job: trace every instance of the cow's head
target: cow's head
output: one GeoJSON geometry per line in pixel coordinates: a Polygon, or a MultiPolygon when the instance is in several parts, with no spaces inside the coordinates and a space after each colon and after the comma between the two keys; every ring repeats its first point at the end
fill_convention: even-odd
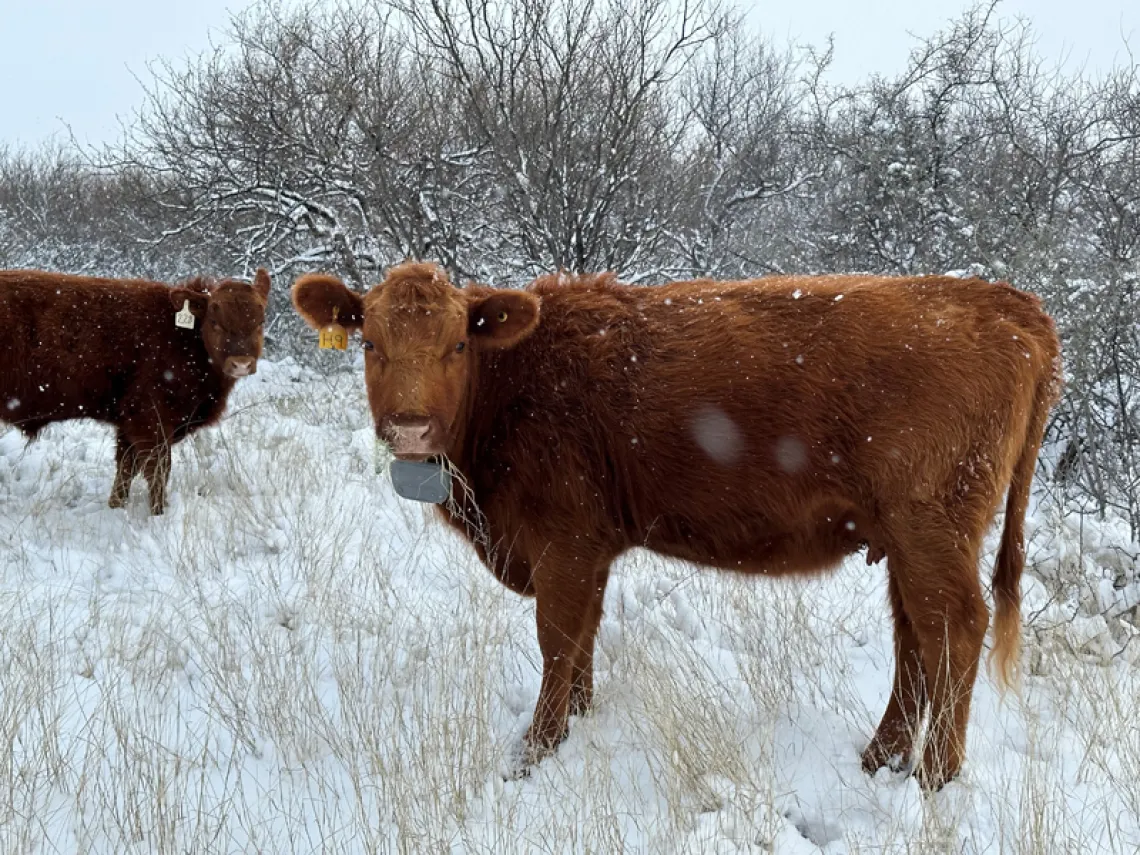
{"type": "Polygon", "coordinates": [[[493,289],[472,285],[460,290],[452,285],[443,269],[431,264],[406,263],[390,269],[385,280],[363,295],[351,291],[337,278],[321,274],[303,276],[293,286],[293,302],[300,315],[316,330],[336,321],[350,331],[361,329],[365,358],[365,381],[376,430],[400,460],[419,460],[446,453],[456,439],[473,368],[480,352],[513,347],[536,328],[539,317],[539,299],[528,292],[493,289]]]}
{"type": "Polygon", "coordinates": [[[231,278],[212,285],[196,282],[184,287],[171,289],[170,300],[178,311],[186,306],[194,317],[194,325],[201,336],[212,364],[233,379],[255,374],[263,343],[263,324],[270,286],[270,279],[266,269],[258,268],[252,284],[231,278]]]}

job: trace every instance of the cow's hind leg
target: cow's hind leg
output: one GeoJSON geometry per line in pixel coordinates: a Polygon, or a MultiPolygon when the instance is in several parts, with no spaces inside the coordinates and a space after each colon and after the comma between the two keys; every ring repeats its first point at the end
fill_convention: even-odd
{"type": "MultiPolygon", "coordinates": [[[[548,550],[534,576],[538,639],[543,661],[543,676],[532,723],[525,737],[528,760],[535,762],[551,752],[567,736],[571,694],[577,666],[586,640],[591,648],[600,615],[604,584],[599,586],[598,580],[603,561],[570,554],[559,555],[553,550],[548,550]]],[[[592,660],[583,660],[581,674],[589,661],[592,671],[592,660]]]]}
{"type": "Polygon", "coordinates": [[[894,625],[895,670],[891,694],[886,710],[874,736],[862,756],[863,769],[871,774],[897,757],[900,768],[909,764],[917,734],[927,707],[927,695],[923,663],[917,636],[904,608],[895,575],[897,560],[891,557],[889,567],[888,590],[894,625]]]}
{"type": "MultiPolygon", "coordinates": [[[[983,600],[977,567],[981,536],[962,533],[942,507],[926,505],[911,511],[908,530],[896,539],[899,567],[892,571],[904,611],[917,640],[930,702],[930,720],[922,757],[915,771],[924,789],[936,790],[958,775],[964,758],[967,726],[973,690],[989,616],[983,600]]],[[[958,523],[964,528],[971,528],[967,519],[958,523]]],[[[888,560],[896,560],[888,548],[888,560]]]]}
{"type": "Polygon", "coordinates": [[[120,429],[117,433],[116,446],[116,473],[108,503],[109,507],[117,509],[125,506],[129,497],[129,493],[132,482],[139,469],[139,463],[136,449],[120,429]]]}

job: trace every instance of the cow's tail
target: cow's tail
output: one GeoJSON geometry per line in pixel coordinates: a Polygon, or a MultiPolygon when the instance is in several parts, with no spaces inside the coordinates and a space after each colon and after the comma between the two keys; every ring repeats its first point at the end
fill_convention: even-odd
{"type": "Polygon", "coordinates": [[[1025,560],[1024,523],[1034,474],[1048,414],[1056,398],[1058,382],[1057,360],[1054,359],[1050,375],[1038,383],[1021,449],[1014,466],[1008,491],[1004,527],[993,573],[992,586],[995,607],[994,644],[988,662],[1003,686],[1011,688],[1017,684],[1021,642],[1020,599],[1020,582],[1025,560]]]}

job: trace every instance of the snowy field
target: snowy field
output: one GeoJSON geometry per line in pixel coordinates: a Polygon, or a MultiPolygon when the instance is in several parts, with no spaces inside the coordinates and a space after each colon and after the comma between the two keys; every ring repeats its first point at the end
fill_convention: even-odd
{"type": "Polygon", "coordinates": [[[500,588],[467,548],[422,506],[400,501],[373,468],[373,447],[359,374],[320,377],[289,363],[263,363],[257,375],[238,384],[224,424],[176,447],[168,513],[150,519],[141,480],[125,513],[105,506],[113,474],[111,431],[85,422],[55,425],[30,447],[14,429],[0,430],[0,853],[852,852],[1135,853],[1140,850],[1140,679],[1125,625],[1082,613],[1080,589],[1119,612],[1140,600],[1136,585],[1112,585],[1112,562],[1135,562],[1113,529],[1067,523],[1040,509],[1031,522],[1030,561],[1078,594],[1059,597],[1030,576],[1024,582],[1028,672],[1020,695],[1000,697],[988,675],[978,682],[963,777],[928,799],[904,773],[863,774],[858,759],[885,706],[893,662],[884,570],[856,557],[826,580],[796,582],[733,578],[636,552],[614,568],[598,642],[596,712],[572,722],[569,740],[528,779],[505,782],[501,775],[529,720],[541,676],[532,604],[500,588]]]}

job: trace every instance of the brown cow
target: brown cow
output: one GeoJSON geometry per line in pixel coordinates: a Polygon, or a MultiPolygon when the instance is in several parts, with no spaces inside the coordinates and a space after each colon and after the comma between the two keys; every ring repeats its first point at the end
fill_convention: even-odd
{"type": "Polygon", "coordinates": [[[634,545],[716,568],[768,575],[819,573],[866,544],[871,557],[887,556],[897,662],[890,702],[862,762],[871,771],[898,755],[909,763],[916,731],[929,703],[932,722],[917,772],[923,785],[935,789],[960,772],[971,696],[988,619],[977,569],[984,534],[1008,485],[1005,525],[994,573],[996,662],[1007,683],[1018,660],[1024,516],[1046,417],[1058,391],[1059,342],[1037,299],[1006,285],[946,278],[792,277],[740,282],[691,281],[656,287],[624,287],[610,276],[544,277],[524,291],[453,287],[436,266],[406,263],[362,297],[329,276],[307,275],[293,286],[294,305],[317,328],[333,318],[363,333],[367,391],[376,429],[401,460],[446,455],[468,489],[442,510],[446,519],[467,534],[496,577],[519,593],[535,596],[544,676],[527,743],[532,760],[551,750],[567,734],[568,714],[589,708],[592,695],[592,654],[610,563],[634,545]]]}
{"type": "Polygon", "coordinates": [[[125,505],[133,478],[141,471],[148,482],[151,513],[163,514],[170,466],[170,447],[191,433],[219,420],[236,379],[254,373],[263,342],[262,328],[270,283],[267,271],[258,268],[253,284],[231,279],[216,283],[198,278],[179,288],[149,281],[94,278],[27,270],[0,271],[0,337],[7,352],[0,367],[0,419],[12,423],[32,439],[48,423],[88,417],[117,427],[116,474],[108,505],[115,508],[125,505]]]}

